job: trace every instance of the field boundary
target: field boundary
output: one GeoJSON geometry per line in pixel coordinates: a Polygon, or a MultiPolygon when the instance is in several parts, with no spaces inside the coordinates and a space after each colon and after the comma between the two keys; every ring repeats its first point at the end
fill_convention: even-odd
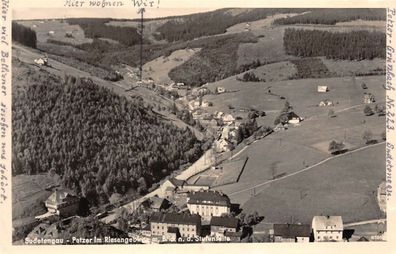
{"type": "Polygon", "coordinates": [[[292,173],[276,179],[266,181],[251,187],[241,190],[228,194],[228,196],[236,195],[237,194],[252,190],[258,187],[260,187],[286,178],[289,177],[302,173],[318,166],[326,162],[334,159],[340,157],[354,153],[362,150],[380,145],[384,144],[387,142],[385,141],[374,144],[362,147],[337,155],[327,158],[315,164],[308,167],[292,173]]]}

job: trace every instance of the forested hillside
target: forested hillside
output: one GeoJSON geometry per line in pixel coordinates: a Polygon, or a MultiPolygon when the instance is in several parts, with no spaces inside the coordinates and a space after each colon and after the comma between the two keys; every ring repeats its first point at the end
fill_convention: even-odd
{"type": "Polygon", "coordinates": [[[201,145],[189,129],[180,129],[158,117],[152,110],[144,105],[142,99],[128,100],[96,85],[89,79],[77,80],[71,76],[64,82],[42,71],[30,78],[31,85],[23,89],[14,89],[13,102],[13,174],[33,174],[47,172],[52,169],[62,176],[63,184],[88,198],[93,203],[106,202],[111,194],[117,192],[123,194],[130,188],[141,193],[145,192],[150,185],[177,169],[183,164],[194,161],[202,154],[201,145]]]}
{"type": "Polygon", "coordinates": [[[356,9],[331,9],[315,9],[308,13],[301,15],[285,18],[278,19],[274,21],[275,26],[276,25],[305,24],[320,24],[333,25],[339,22],[343,22],[355,20],[359,19],[366,20],[386,20],[386,8],[370,9],[362,9],[364,8],[356,9]]]}
{"type": "Polygon", "coordinates": [[[257,42],[257,39],[249,33],[240,33],[242,34],[219,36],[210,38],[210,42],[198,53],[193,56],[189,60],[173,69],[169,72],[169,76],[172,80],[194,86],[198,86],[210,82],[220,80],[241,72],[237,65],[238,56],[237,53],[238,47],[240,43],[252,43],[257,42]]]}
{"type": "Polygon", "coordinates": [[[289,28],[285,30],[284,39],[284,46],[287,53],[297,56],[304,57],[326,56],[328,58],[335,59],[358,60],[378,58],[385,58],[386,37],[384,33],[379,32],[357,31],[344,33],[339,32],[335,33],[317,30],[291,29],[289,28]]]}
{"type": "Polygon", "coordinates": [[[106,38],[114,40],[119,42],[127,46],[132,46],[140,42],[140,36],[137,32],[137,29],[133,27],[125,27],[109,26],[105,24],[112,19],[90,18],[76,18],[74,19],[68,19],[67,22],[71,25],[79,25],[84,31],[85,36],[91,38],[106,38]]]}
{"type": "Polygon", "coordinates": [[[12,22],[12,40],[20,43],[24,45],[29,47],[36,48],[37,40],[36,32],[33,30],[29,28],[19,24],[15,22],[12,22]]]}
{"type": "Polygon", "coordinates": [[[191,40],[203,36],[225,33],[227,28],[236,24],[245,22],[249,22],[265,18],[276,13],[301,13],[308,10],[306,9],[292,9],[270,8],[257,8],[253,9],[248,9],[238,14],[234,15],[232,13],[233,10],[239,11],[236,9],[222,9],[211,12],[195,14],[172,19],[167,22],[156,30],[161,33],[157,37],[157,39],[165,39],[170,42],[182,40],[191,40]]]}

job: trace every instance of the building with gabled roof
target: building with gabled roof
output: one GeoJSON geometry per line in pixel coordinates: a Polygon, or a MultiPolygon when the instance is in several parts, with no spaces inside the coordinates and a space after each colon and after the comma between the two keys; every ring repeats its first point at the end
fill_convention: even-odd
{"type": "Polygon", "coordinates": [[[308,242],[310,241],[311,229],[310,225],[294,224],[274,224],[273,227],[273,241],[276,242],[308,242]]]}
{"type": "Polygon", "coordinates": [[[339,241],[343,241],[343,224],[342,217],[340,216],[314,216],[313,219],[312,224],[312,228],[314,240],[320,242],[339,241]]]}
{"type": "Polygon", "coordinates": [[[226,232],[236,232],[238,231],[239,221],[237,218],[233,217],[225,217],[213,216],[210,221],[211,231],[211,235],[225,235],[226,232]]]}
{"type": "Polygon", "coordinates": [[[187,206],[189,210],[192,214],[199,214],[205,220],[210,220],[214,216],[219,216],[227,214],[230,214],[230,210],[231,204],[229,197],[226,195],[217,191],[207,190],[202,191],[194,192],[188,194],[187,199],[187,206]]]}
{"type": "Polygon", "coordinates": [[[200,235],[201,225],[201,218],[198,214],[180,213],[168,213],[156,212],[151,216],[150,220],[150,224],[151,232],[152,236],[164,236],[169,233],[173,233],[174,229],[172,229],[168,232],[169,228],[177,228],[179,232],[182,237],[195,237],[200,235]]]}
{"type": "Polygon", "coordinates": [[[45,202],[45,206],[47,207],[49,213],[55,214],[64,217],[72,216],[77,214],[79,209],[79,205],[80,199],[67,190],[55,190],[48,198],[45,202]]]}

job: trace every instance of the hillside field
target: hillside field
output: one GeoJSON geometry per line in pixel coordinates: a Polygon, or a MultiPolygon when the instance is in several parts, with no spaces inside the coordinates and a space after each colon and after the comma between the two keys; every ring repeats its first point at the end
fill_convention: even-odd
{"type": "Polygon", "coordinates": [[[264,221],[269,221],[279,223],[288,223],[292,218],[294,223],[310,223],[314,215],[342,215],[344,223],[374,219],[385,216],[380,212],[376,197],[376,191],[378,186],[385,178],[385,145],[381,144],[355,153],[346,155],[329,161],[312,169],[295,176],[266,185],[258,195],[250,199],[243,207],[245,212],[257,211],[265,217],[264,221]]]}

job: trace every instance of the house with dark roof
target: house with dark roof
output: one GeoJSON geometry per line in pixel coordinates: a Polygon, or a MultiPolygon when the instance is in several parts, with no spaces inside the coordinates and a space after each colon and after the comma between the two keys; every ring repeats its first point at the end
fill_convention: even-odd
{"type": "Polygon", "coordinates": [[[192,214],[199,214],[203,220],[210,220],[214,216],[218,216],[230,214],[230,210],[231,206],[230,200],[227,195],[217,191],[207,190],[202,191],[194,192],[188,194],[187,199],[187,206],[189,210],[192,214]]]}
{"type": "Polygon", "coordinates": [[[161,236],[161,237],[173,232],[168,232],[168,228],[177,228],[179,232],[181,237],[195,237],[200,235],[201,229],[201,218],[198,214],[180,213],[168,213],[156,212],[151,216],[150,220],[150,224],[151,232],[152,236],[161,236]]]}
{"type": "Polygon", "coordinates": [[[310,241],[311,229],[310,225],[296,224],[274,224],[273,227],[273,241],[276,242],[308,242],[310,241]]]}
{"type": "Polygon", "coordinates": [[[159,196],[155,196],[150,198],[150,208],[154,211],[161,211],[166,209],[169,208],[170,204],[168,200],[163,198],[157,197],[159,196]]]}
{"type": "Polygon", "coordinates": [[[224,236],[226,232],[236,232],[238,231],[239,221],[237,218],[231,217],[223,217],[213,216],[210,221],[211,233],[211,235],[219,235],[224,236]]]}
{"type": "Polygon", "coordinates": [[[63,217],[67,217],[72,216],[77,214],[79,209],[79,203],[80,199],[69,191],[65,190],[55,190],[48,198],[45,202],[45,206],[47,207],[49,213],[55,214],[60,216],[63,217]]]}

